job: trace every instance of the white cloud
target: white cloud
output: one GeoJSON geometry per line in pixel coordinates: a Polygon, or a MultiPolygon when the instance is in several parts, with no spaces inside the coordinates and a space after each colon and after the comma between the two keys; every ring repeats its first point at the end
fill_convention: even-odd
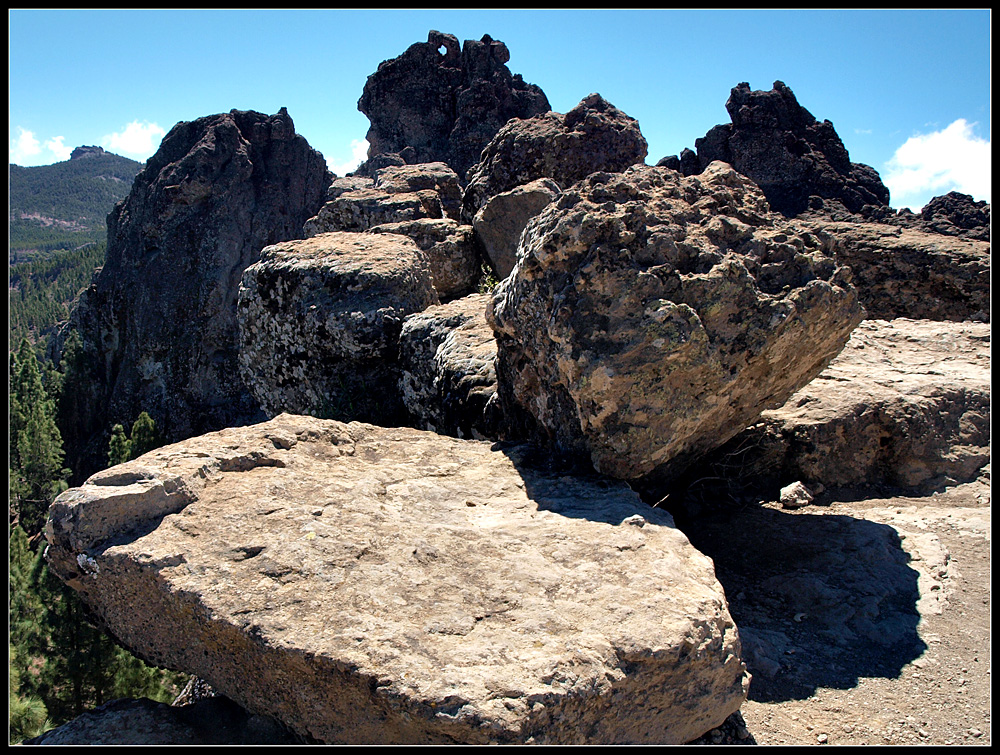
{"type": "Polygon", "coordinates": [[[970,195],[977,200],[990,201],[991,187],[991,157],[990,142],[975,135],[972,130],[976,123],[969,124],[965,119],[958,119],[942,130],[910,137],[885,165],[884,182],[891,192],[893,206],[898,208],[907,207],[917,212],[931,197],[955,190],[970,195]]]}
{"type": "Polygon", "coordinates": [[[160,141],[167,132],[156,123],[133,121],[126,126],[123,131],[103,136],[101,144],[109,151],[145,159],[152,155],[159,146],[160,141]]]}
{"type": "Polygon", "coordinates": [[[33,133],[19,126],[18,129],[18,136],[10,142],[9,159],[11,163],[23,165],[32,158],[38,156],[42,151],[41,145],[33,133]]]}
{"type": "Polygon", "coordinates": [[[59,161],[69,160],[72,152],[73,148],[65,145],[64,142],[65,137],[61,136],[57,136],[46,141],[44,145],[59,161]]]}
{"type": "Polygon", "coordinates": [[[354,170],[363,162],[367,159],[367,152],[370,144],[364,139],[355,139],[351,141],[351,156],[347,161],[340,163],[327,159],[328,166],[331,171],[339,176],[343,176],[354,170]]]}
{"type": "Polygon", "coordinates": [[[863,129],[855,128],[853,133],[860,135],[871,135],[874,131],[871,129],[863,129]]]}

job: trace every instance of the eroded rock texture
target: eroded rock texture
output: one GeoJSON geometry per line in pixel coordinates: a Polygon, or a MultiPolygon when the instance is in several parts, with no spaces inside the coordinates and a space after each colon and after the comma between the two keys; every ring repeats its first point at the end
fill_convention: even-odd
{"type": "Polygon", "coordinates": [[[887,218],[884,222],[929,232],[988,242],[990,241],[990,205],[984,201],[975,201],[972,196],[954,191],[935,197],[923,207],[918,215],[908,211],[900,211],[895,217],[887,218]]]}
{"type": "Polygon", "coordinates": [[[506,278],[513,269],[516,262],[518,245],[523,231],[528,221],[554,200],[560,192],[559,185],[547,178],[541,178],[492,197],[476,214],[473,223],[476,236],[499,280],[506,278]]]}
{"type": "Polygon", "coordinates": [[[590,94],[565,115],[549,112],[524,120],[510,122],[496,134],[483,151],[478,163],[470,170],[463,202],[463,219],[470,223],[491,197],[540,178],[551,178],[563,189],[595,172],[620,172],[632,165],[643,163],[647,153],[647,144],[636,121],[597,94],[590,94]]]}
{"type": "Polygon", "coordinates": [[[498,340],[497,377],[505,413],[520,407],[525,425],[511,429],[588,458],[600,472],[624,479],[670,478],[700,454],[716,447],[756,420],[762,410],[776,407],[816,375],[841,349],[863,314],[847,272],[822,252],[812,234],[797,234],[769,209],[757,185],[725,164],[715,162],[700,175],[686,178],[667,168],[636,166],[619,175],[595,174],[566,192],[526,226],[516,270],[501,284],[486,314],[498,340]]]}
{"type": "Polygon", "coordinates": [[[160,147],[136,178],[130,195],[109,214],[107,260],[75,310],[70,327],[78,327],[93,368],[94,403],[84,408],[86,438],[67,438],[68,446],[83,447],[91,435],[95,450],[90,469],[106,464],[107,433],[114,421],[130,426],[141,411],[147,411],[168,439],[177,439],[245,420],[260,410],[240,379],[237,365],[236,298],[241,275],[266,245],[302,236],[302,224],[319,209],[331,177],[323,157],[298,135],[285,109],[273,116],[237,110],[177,124],[164,138],[160,147]]]}
{"type": "Polygon", "coordinates": [[[269,246],[262,252],[260,261],[246,269],[239,293],[239,361],[242,378],[264,410],[272,416],[284,411],[395,424],[405,417],[398,391],[398,340],[404,317],[438,302],[426,257],[411,239],[395,234],[327,233],[308,239],[269,246]]]}
{"type": "Polygon", "coordinates": [[[430,266],[434,286],[441,299],[449,299],[467,294],[474,289],[482,273],[481,260],[474,243],[472,226],[461,225],[450,219],[418,219],[410,221],[381,224],[368,229],[370,233],[384,233],[408,236],[424,253],[430,266]]]}
{"type": "Polygon", "coordinates": [[[456,439],[407,428],[386,428],[283,415],[262,425],[226,430],[162,448],[95,476],[55,501],[47,528],[49,563],[121,642],[148,661],[194,674],[253,713],[267,713],[303,737],[331,743],[684,743],[718,725],[744,702],[748,680],[739,655],[739,640],[710,560],[694,549],[664,511],[648,507],[623,483],[566,476],[534,465],[529,447],[491,450],[491,443],[456,439]]]}
{"type": "Polygon", "coordinates": [[[774,210],[790,217],[809,209],[818,209],[827,204],[841,205],[851,213],[859,213],[866,207],[889,207],[889,193],[876,170],[867,165],[851,162],[847,151],[829,120],[818,122],[811,113],[799,104],[792,91],[781,81],[776,81],[771,91],[751,91],[748,83],[741,83],[733,88],[725,106],[733,123],[715,126],[703,138],[696,140],[697,161],[680,159],[676,165],[687,175],[701,171],[713,161],[725,161],[758,184],[774,210]]]}
{"type": "MultiPolygon", "coordinates": [[[[431,30],[426,43],[414,43],[399,57],[382,62],[375,73],[368,77],[357,108],[372,121],[367,135],[370,161],[390,152],[406,163],[446,162],[462,178],[492,137],[512,118],[527,118],[551,109],[541,88],[524,82],[520,75],[512,75],[506,64],[510,57],[507,46],[485,34],[480,41],[466,40],[460,51],[457,37],[431,30]]],[[[365,175],[367,166],[363,165],[358,171],[365,175]]]]}

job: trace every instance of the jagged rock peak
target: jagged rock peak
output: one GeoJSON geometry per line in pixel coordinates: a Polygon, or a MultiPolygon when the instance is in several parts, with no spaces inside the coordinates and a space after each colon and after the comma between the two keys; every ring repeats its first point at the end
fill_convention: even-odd
{"type": "Polygon", "coordinates": [[[99,156],[107,154],[103,148],[99,146],[88,146],[84,145],[74,149],[71,154],[70,160],[72,160],[89,157],[99,156]]]}
{"type": "MultiPolygon", "coordinates": [[[[506,65],[511,55],[504,43],[485,34],[480,41],[466,40],[460,48],[456,36],[431,30],[427,42],[414,43],[401,56],[381,63],[375,73],[368,77],[358,107],[372,122],[367,137],[370,144],[368,161],[376,161],[380,155],[391,154],[408,164],[442,161],[448,163],[460,177],[478,160],[481,150],[510,118],[527,118],[550,109],[547,98],[540,88],[511,73],[506,65]]],[[[367,165],[362,165],[356,173],[368,176],[367,165]]]]}

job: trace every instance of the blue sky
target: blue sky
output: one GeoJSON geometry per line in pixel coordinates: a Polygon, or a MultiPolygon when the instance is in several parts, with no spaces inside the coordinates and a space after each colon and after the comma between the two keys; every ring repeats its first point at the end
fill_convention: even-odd
{"type": "Polygon", "coordinates": [[[892,206],[918,208],[933,196],[955,189],[990,201],[990,11],[902,11],[441,10],[59,11],[13,10],[9,11],[10,69],[9,122],[10,161],[24,166],[66,160],[72,147],[92,143],[140,161],[149,157],[174,123],[237,108],[272,113],[286,106],[297,128],[341,176],[361,158],[369,122],[356,106],[368,74],[434,29],[468,40],[487,34],[508,44],[511,70],[543,88],[554,111],[565,112],[595,91],[637,120],[649,144],[648,163],[690,147],[714,125],[730,121],[724,106],[732,87],[745,80],[754,89],[768,89],[782,79],[816,118],[831,120],[854,161],[874,166],[892,191],[892,206]]]}

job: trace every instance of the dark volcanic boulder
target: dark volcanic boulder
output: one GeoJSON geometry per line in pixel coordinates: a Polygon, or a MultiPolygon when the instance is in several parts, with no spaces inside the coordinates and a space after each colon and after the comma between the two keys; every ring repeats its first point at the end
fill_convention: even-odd
{"type": "Polygon", "coordinates": [[[513,433],[525,429],[552,447],[589,459],[598,471],[614,477],[658,484],[671,478],[701,454],[721,444],[755,421],[763,409],[775,408],[816,375],[840,351],[863,314],[847,271],[821,250],[813,235],[796,233],[784,219],[770,212],[760,188],[726,164],[714,163],[698,176],[686,177],[668,168],[635,166],[618,175],[597,173],[567,190],[526,226],[514,271],[498,288],[486,315],[498,338],[497,376],[499,396],[513,433]]]}
{"type": "Polygon", "coordinates": [[[859,214],[865,206],[888,207],[889,192],[874,169],[867,165],[850,162],[848,153],[830,121],[818,122],[811,113],[799,104],[791,90],[782,81],[776,81],[771,91],[751,91],[748,83],[741,83],[733,89],[726,105],[733,123],[714,127],[703,138],[696,140],[697,162],[680,160],[683,172],[688,175],[701,170],[714,161],[727,162],[760,186],[773,209],[789,217],[810,209],[819,209],[825,203],[841,204],[850,212],[859,214]]]}
{"type": "MultiPolygon", "coordinates": [[[[319,210],[332,177],[322,156],[298,135],[284,107],[275,115],[236,110],[176,124],[136,178],[131,193],[109,214],[107,260],[73,314],[71,326],[79,329],[91,366],[95,400],[83,410],[92,445],[91,463],[81,462],[83,469],[106,463],[107,433],[114,422],[131,424],[141,411],[148,411],[168,440],[176,440],[257,417],[260,409],[240,379],[237,364],[236,298],[243,270],[258,259],[263,246],[302,236],[302,224],[319,210]]],[[[69,445],[82,446],[88,438],[74,438],[69,445]]]]}
{"type": "Polygon", "coordinates": [[[632,165],[643,163],[647,153],[647,143],[640,131],[638,122],[596,94],[590,94],[565,115],[550,112],[525,120],[508,123],[484,149],[479,163],[471,170],[463,202],[463,219],[471,223],[477,213],[491,197],[537,179],[552,178],[563,190],[594,172],[620,172],[632,165]]]}
{"type": "Polygon", "coordinates": [[[972,196],[954,191],[941,196],[935,197],[926,204],[918,215],[905,210],[882,221],[912,229],[982,241],[990,242],[990,205],[984,201],[975,201],[972,196]]]}
{"type": "MultiPolygon", "coordinates": [[[[506,46],[486,35],[479,41],[467,40],[460,51],[457,37],[430,30],[427,42],[413,44],[399,57],[381,63],[375,73],[368,77],[357,108],[372,121],[368,134],[370,161],[385,153],[397,153],[406,163],[447,162],[462,178],[497,131],[512,118],[527,118],[550,109],[547,99],[539,87],[524,82],[520,75],[512,75],[506,65],[510,56],[506,46]]],[[[367,165],[361,165],[358,174],[368,175],[367,165]]]]}

